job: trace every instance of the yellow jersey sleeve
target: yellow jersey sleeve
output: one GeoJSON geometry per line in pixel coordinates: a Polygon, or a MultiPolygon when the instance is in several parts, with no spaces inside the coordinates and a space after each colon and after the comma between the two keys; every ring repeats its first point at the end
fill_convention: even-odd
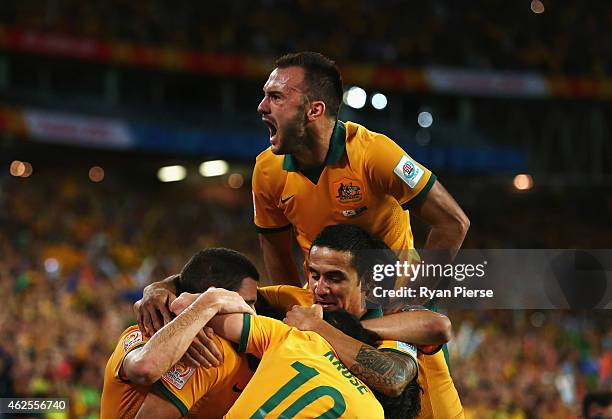
{"type": "Polygon", "coordinates": [[[291,224],[283,212],[278,206],[278,202],[280,198],[274,191],[265,159],[260,159],[260,154],[255,166],[252,178],[252,189],[254,217],[254,222],[259,232],[268,232],[281,231],[290,228],[291,224]]]}
{"type": "Polygon", "coordinates": [[[365,160],[365,171],[371,182],[381,192],[392,195],[405,210],[410,205],[417,204],[423,200],[435,182],[436,176],[428,169],[413,159],[398,145],[386,136],[378,134],[367,148],[365,160]]]}
{"type": "Polygon", "coordinates": [[[114,379],[124,381],[119,374],[124,360],[128,353],[145,345],[148,339],[140,330],[137,325],[130,326],[123,332],[109,361],[111,366],[114,379]]]}
{"type": "Polygon", "coordinates": [[[155,384],[157,389],[184,415],[192,408],[199,399],[203,397],[222,379],[232,371],[236,369],[239,362],[238,355],[232,350],[228,341],[217,336],[214,336],[214,342],[222,353],[223,359],[223,363],[219,367],[207,368],[202,367],[195,369],[187,366],[181,362],[174,365],[170,370],[165,373],[159,381],[155,384]]]}
{"type": "Polygon", "coordinates": [[[392,352],[399,353],[403,355],[407,356],[414,362],[417,372],[419,367],[417,348],[413,345],[409,343],[399,341],[387,340],[383,340],[378,342],[377,349],[383,352],[392,352]]]}
{"type": "Polygon", "coordinates": [[[313,304],[313,298],[310,289],[303,288],[287,285],[277,285],[257,288],[260,294],[272,308],[280,312],[285,313],[290,310],[294,305],[305,306],[309,306],[313,304]]]}
{"type": "Polygon", "coordinates": [[[250,353],[259,358],[263,358],[263,355],[270,346],[275,344],[282,340],[291,327],[278,320],[262,316],[253,315],[246,313],[243,316],[243,327],[238,351],[250,353]]]}

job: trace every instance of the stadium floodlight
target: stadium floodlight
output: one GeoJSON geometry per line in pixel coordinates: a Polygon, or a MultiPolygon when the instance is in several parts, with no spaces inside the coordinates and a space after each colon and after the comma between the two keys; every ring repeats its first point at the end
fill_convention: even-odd
{"type": "Polygon", "coordinates": [[[213,160],[211,161],[207,161],[202,163],[199,167],[199,173],[204,177],[209,177],[220,176],[225,174],[229,171],[229,166],[227,162],[223,160],[213,160]]]}
{"type": "Polygon", "coordinates": [[[103,180],[105,176],[105,172],[103,168],[99,166],[95,166],[91,167],[88,173],[89,179],[93,182],[97,183],[102,181],[103,180]]]}
{"type": "Polygon", "coordinates": [[[168,166],[162,167],[158,170],[157,174],[158,178],[161,182],[172,182],[179,181],[183,180],[186,176],[186,170],[184,166],[178,165],[174,165],[172,166],[168,166]]]}
{"type": "Polygon", "coordinates": [[[11,175],[16,177],[20,177],[24,174],[26,170],[26,166],[25,165],[22,161],[16,160],[11,163],[10,168],[10,173],[11,175]]]}
{"type": "Polygon", "coordinates": [[[423,111],[418,114],[417,121],[419,125],[423,128],[427,128],[431,126],[433,122],[433,117],[431,113],[427,111],[423,111]]]}
{"type": "Polygon", "coordinates": [[[513,181],[513,185],[516,190],[523,191],[529,190],[533,188],[533,179],[531,175],[527,174],[519,174],[515,176],[513,181]]]}
{"type": "Polygon", "coordinates": [[[538,14],[540,14],[544,12],[545,11],[545,7],[542,1],[540,0],[532,0],[530,7],[533,13],[538,14]]]}
{"type": "Polygon", "coordinates": [[[364,107],[366,103],[367,99],[367,94],[363,88],[356,86],[352,86],[354,87],[349,88],[347,92],[345,92],[344,99],[345,103],[352,108],[356,109],[360,109],[364,107]]]}
{"type": "Polygon", "coordinates": [[[58,272],[60,268],[60,266],[59,262],[56,258],[50,257],[52,258],[47,258],[44,262],[44,267],[46,272],[50,274],[54,274],[58,272]]]}
{"type": "Polygon", "coordinates": [[[33,171],[33,167],[29,162],[16,160],[11,163],[9,171],[12,176],[26,178],[32,175],[33,171]]]}
{"type": "Polygon", "coordinates": [[[242,187],[244,183],[244,178],[241,174],[237,173],[232,173],[228,178],[228,186],[233,189],[238,189],[242,187]]]}
{"type": "Polygon", "coordinates": [[[24,172],[21,176],[22,178],[26,178],[32,175],[33,171],[33,169],[32,165],[28,162],[26,162],[24,161],[23,163],[25,167],[25,171],[24,172]]]}
{"type": "Polygon", "coordinates": [[[378,110],[382,110],[386,108],[387,104],[388,103],[387,98],[384,94],[380,93],[375,93],[371,98],[371,103],[374,108],[378,110]]]}

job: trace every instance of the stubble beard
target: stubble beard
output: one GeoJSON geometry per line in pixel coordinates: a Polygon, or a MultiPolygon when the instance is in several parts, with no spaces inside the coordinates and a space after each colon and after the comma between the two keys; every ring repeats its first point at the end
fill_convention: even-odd
{"type": "Polygon", "coordinates": [[[308,146],[309,138],[306,128],[307,117],[306,117],[303,106],[291,120],[287,122],[286,127],[283,131],[280,145],[274,153],[278,155],[290,154],[294,155],[308,146]]]}

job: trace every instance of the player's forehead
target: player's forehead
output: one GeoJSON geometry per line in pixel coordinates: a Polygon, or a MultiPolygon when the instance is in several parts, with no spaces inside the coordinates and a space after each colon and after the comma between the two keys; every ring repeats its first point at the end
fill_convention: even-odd
{"type": "Polygon", "coordinates": [[[264,92],[274,91],[287,92],[293,91],[302,92],[302,85],[304,77],[304,70],[300,67],[288,67],[286,68],[277,68],[273,70],[263,88],[264,92]]]}
{"type": "Polygon", "coordinates": [[[322,246],[313,246],[310,251],[308,261],[309,268],[322,274],[328,272],[337,271],[349,276],[356,272],[352,264],[353,260],[352,254],[350,252],[337,250],[322,246]]]}

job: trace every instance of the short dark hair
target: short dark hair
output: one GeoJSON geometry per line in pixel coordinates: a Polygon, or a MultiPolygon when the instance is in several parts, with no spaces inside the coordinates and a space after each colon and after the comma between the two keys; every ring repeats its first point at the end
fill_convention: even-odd
{"type": "MultiPolygon", "coordinates": [[[[393,419],[398,418],[413,418],[417,416],[420,410],[420,395],[421,389],[415,378],[406,386],[400,395],[395,397],[388,396],[376,391],[372,392],[383,407],[385,414],[385,418],[393,419]]],[[[377,334],[364,328],[358,318],[350,313],[343,309],[338,309],[331,311],[324,311],[323,315],[325,321],[347,335],[364,343],[371,346],[376,347],[377,341],[381,339],[377,334]]]]}
{"type": "Polygon", "coordinates": [[[257,270],[250,260],[240,253],[231,249],[221,248],[208,248],[195,253],[183,268],[177,280],[177,295],[181,292],[199,293],[203,292],[211,286],[223,288],[232,291],[237,291],[240,287],[244,278],[250,277],[257,281],[259,280],[259,275],[257,270]]]}
{"type": "Polygon", "coordinates": [[[409,419],[417,417],[421,409],[420,400],[421,392],[423,391],[415,378],[407,385],[399,396],[394,397],[388,396],[378,392],[374,392],[374,394],[383,407],[386,419],[405,418],[409,419]]]}
{"type": "Polygon", "coordinates": [[[304,77],[306,93],[309,100],[322,100],[326,105],[326,112],[328,116],[337,119],[343,95],[343,85],[340,72],[334,61],[317,52],[306,51],[295,53],[287,54],[279,58],[275,64],[277,68],[300,67],[304,69],[304,77]]]}
{"type": "MultiPolygon", "coordinates": [[[[351,266],[356,270],[361,282],[362,287],[367,291],[373,284],[373,275],[374,265],[380,264],[389,265],[395,265],[398,259],[394,252],[381,240],[371,235],[359,226],[348,224],[338,224],[325,227],[317,236],[313,241],[311,247],[325,247],[337,251],[348,252],[352,255],[351,262],[351,266]]],[[[385,289],[392,289],[396,279],[395,275],[384,279],[379,285],[385,287],[385,289]]]]}

